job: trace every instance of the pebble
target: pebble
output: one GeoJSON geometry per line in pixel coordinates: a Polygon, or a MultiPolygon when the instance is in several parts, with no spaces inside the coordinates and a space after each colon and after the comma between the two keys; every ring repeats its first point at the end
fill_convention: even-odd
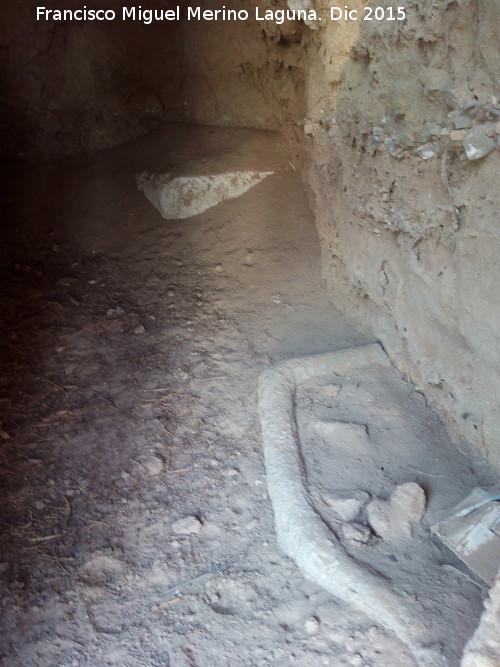
{"type": "Polygon", "coordinates": [[[158,475],[162,472],[164,465],[163,459],[157,455],[151,455],[146,457],[142,457],[139,462],[147,471],[149,475],[153,476],[158,475]]]}
{"type": "Polygon", "coordinates": [[[496,148],[496,144],[494,140],[487,136],[481,128],[477,128],[465,138],[462,143],[466,156],[470,160],[475,160],[484,158],[496,148]]]}
{"type": "Polygon", "coordinates": [[[378,535],[385,539],[400,536],[411,536],[412,526],[420,522],[424,514],[426,505],[426,498],[423,489],[416,483],[410,482],[398,486],[388,501],[377,499],[367,505],[367,511],[369,523],[378,535]]]}
{"type": "Polygon", "coordinates": [[[120,616],[120,610],[117,606],[113,606],[106,602],[99,602],[92,605],[92,620],[94,627],[97,632],[101,632],[108,635],[111,634],[120,634],[124,628],[120,616]]]}
{"type": "Polygon", "coordinates": [[[112,582],[116,582],[123,574],[123,566],[119,561],[111,557],[98,553],[94,553],[79,570],[79,578],[85,583],[96,586],[104,585],[112,582]]]}
{"type": "Polygon", "coordinates": [[[167,292],[167,296],[170,297],[174,297],[175,295],[175,291],[173,289],[169,289],[167,292]]]}
{"type": "Polygon", "coordinates": [[[319,621],[316,617],[312,616],[307,619],[306,620],[304,624],[305,629],[308,634],[315,634],[319,629],[319,621]]]}
{"type": "Polygon", "coordinates": [[[223,529],[216,525],[211,523],[203,523],[202,536],[209,540],[215,540],[220,538],[224,533],[223,529]]]}
{"type": "Polygon", "coordinates": [[[322,394],[328,398],[336,398],[338,395],[341,389],[341,385],[331,384],[322,387],[322,394]]]}
{"type": "Polygon", "coordinates": [[[344,538],[350,541],[361,543],[367,543],[371,536],[371,532],[368,526],[362,524],[356,523],[350,523],[343,526],[342,529],[344,538]]]}
{"type": "Polygon", "coordinates": [[[468,115],[459,112],[455,112],[453,118],[453,123],[455,130],[471,129],[472,125],[472,119],[468,115]]]}
{"type": "Polygon", "coordinates": [[[141,324],[134,329],[134,333],[137,335],[140,335],[145,333],[145,327],[141,324]]]}
{"type": "Polygon", "coordinates": [[[176,520],[172,525],[172,529],[174,534],[183,535],[195,535],[199,534],[202,528],[202,523],[197,517],[193,516],[189,516],[176,520]]]}
{"type": "Polygon", "coordinates": [[[354,498],[344,499],[337,499],[330,496],[323,496],[323,501],[344,521],[349,522],[354,520],[359,513],[363,504],[361,501],[354,498]]]}
{"type": "Polygon", "coordinates": [[[438,145],[435,143],[428,143],[416,148],[416,150],[422,159],[427,160],[434,158],[436,156],[436,152],[438,145]]]}
{"type": "Polygon", "coordinates": [[[449,135],[451,140],[456,141],[463,141],[467,135],[468,133],[466,130],[462,129],[456,129],[451,131],[449,135]]]}
{"type": "Polygon", "coordinates": [[[217,273],[222,273],[223,271],[224,270],[222,265],[221,264],[217,264],[214,268],[214,271],[217,273]]]}

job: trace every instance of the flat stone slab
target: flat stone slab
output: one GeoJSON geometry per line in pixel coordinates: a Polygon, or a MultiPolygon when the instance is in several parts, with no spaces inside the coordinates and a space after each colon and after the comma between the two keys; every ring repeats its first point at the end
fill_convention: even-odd
{"type": "Polygon", "coordinates": [[[165,219],[185,219],[202,213],[226,200],[235,198],[240,196],[256,185],[274,172],[268,171],[238,171],[211,175],[175,176],[168,174],[161,175],[144,172],[137,177],[137,183],[139,188],[165,219]]]}

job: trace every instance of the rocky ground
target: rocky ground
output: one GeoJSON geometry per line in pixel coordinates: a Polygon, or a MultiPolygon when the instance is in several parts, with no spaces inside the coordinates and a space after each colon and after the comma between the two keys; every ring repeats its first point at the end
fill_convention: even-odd
{"type": "MultiPolygon", "coordinates": [[[[40,166],[3,165],[9,221],[1,248],[3,295],[2,379],[0,406],[3,491],[0,546],[2,660],[7,667],[204,665],[415,665],[407,649],[378,624],[304,579],[275,543],[271,505],[267,493],[257,406],[257,378],[269,363],[295,356],[367,343],[332,307],[320,282],[317,237],[300,181],[278,135],[263,132],[171,126],[113,151],[40,166]],[[143,171],[206,174],[241,168],[275,172],[242,196],[183,221],[164,221],[136,186],[135,176],[143,171]]],[[[454,453],[438,420],[415,398],[428,449],[459,460],[461,490],[488,476],[480,462],[467,462],[454,453]]],[[[461,573],[467,597],[441,615],[443,642],[456,614],[465,618],[465,632],[471,634],[479,618],[483,590],[461,573]]],[[[327,431],[310,428],[305,439],[310,456],[308,472],[320,497],[331,485],[320,479],[318,466],[328,473],[327,431]]],[[[377,492],[396,483],[415,480],[427,489],[437,487],[432,467],[393,474],[377,472],[377,492]]],[[[414,389],[407,384],[406,395],[395,392],[377,408],[398,434],[405,432],[405,417],[397,418],[391,407],[414,389]]],[[[333,407],[310,386],[302,397],[304,416],[333,407]]],[[[348,484],[367,492],[363,478],[350,475],[348,484]]],[[[411,448],[420,442],[413,430],[404,442],[411,448]]],[[[374,430],[379,449],[384,441],[384,427],[374,430]]],[[[460,647],[447,650],[456,664],[460,647]]],[[[398,586],[406,568],[398,565],[398,586]]],[[[445,476],[446,461],[437,473],[445,476]]]]}

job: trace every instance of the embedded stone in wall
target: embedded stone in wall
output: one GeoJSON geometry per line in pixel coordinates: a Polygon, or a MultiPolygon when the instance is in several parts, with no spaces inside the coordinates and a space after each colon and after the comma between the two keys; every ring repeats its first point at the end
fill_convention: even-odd
{"type": "Polygon", "coordinates": [[[473,132],[468,135],[463,141],[463,145],[466,155],[469,160],[477,160],[485,157],[496,148],[496,142],[491,138],[480,128],[476,128],[473,132]]]}
{"type": "Polygon", "coordinates": [[[203,175],[184,177],[174,177],[169,174],[157,175],[144,172],[137,177],[137,183],[139,188],[165,219],[184,219],[201,213],[217,205],[223,201],[240,196],[274,172],[248,171],[230,172],[212,175],[203,175]]]}

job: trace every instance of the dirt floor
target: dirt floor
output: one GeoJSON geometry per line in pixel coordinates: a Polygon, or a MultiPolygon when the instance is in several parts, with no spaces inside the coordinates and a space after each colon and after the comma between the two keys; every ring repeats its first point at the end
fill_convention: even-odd
{"type": "MultiPolygon", "coordinates": [[[[416,664],[407,649],[385,629],[304,579],[275,543],[271,505],[267,493],[257,406],[257,378],[269,363],[300,355],[369,343],[329,303],[319,275],[319,250],[312,218],[297,171],[288,160],[282,138],[272,133],[173,125],[115,150],[46,165],[3,165],[2,179],[7,186],[7,225],[0,250],[3,291],[0,415],[3,495],[0,546],[2,664],[7,667],[104,666],[356,665],[381,667],[416,664]],[[164,221],[136,186],[135,176],[142,171],[205,174],[242,168],[276,172],[243,195],[184,221],[164,221]]],[[[454,456],[442,427],[408,384],[378,404],[379,426],[372,429],[380,450],[389,426],[402,434],[409,418],[396,415],[392,406],[412,400],[418,413],[404,442],[454,456]]],[[[340,497],[349,497],[345,480],[359,492],[388,494],[393,484],[416,480],[429,493],[447,470],[421,467],[410,472],[400,466],[374,476],[366,489],[362,473],[343,477],[350,461],[331,479],[345,481],[340,497]]],[[[454,609],[441,611],[442,637],[458,615],[470,636],[481,613],[482,588],[454,569],[453,581],[463,580],[463,596],[456,592],[454,609]]],[[[304,437],[309,457],[308,474],[317,502],[335,491],[318,474],[329,470],[328,431],[311,427],[304,437]]],[[[453,496],[489,478],[482,464],[458,457],[453,473],[458,481],[453,496]]],[[[333,394],[308,386],[301,398],[303,415],[332,409],[333,394]]],[[[434,558],[449,568],[456,563],[433,543],[427,531],[423,539],[434,558]]],[[[398,584],[413,571],[403,557],[396,569],[398,584]]],[[[385,548],[386,570],[390,573],[398,559],[385,548]]],[[[462,646],[458,644],[447,651],[455,665],[462,646]]],[[[352,409],[351,421],[361,417],[352,409]]]]}

